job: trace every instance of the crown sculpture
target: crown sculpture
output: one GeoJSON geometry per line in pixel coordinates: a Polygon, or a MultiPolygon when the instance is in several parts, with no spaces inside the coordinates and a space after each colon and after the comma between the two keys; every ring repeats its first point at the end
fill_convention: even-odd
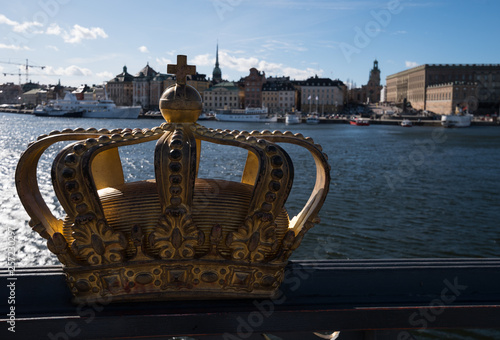
{"type": "Polygon", "coordinates": [[[196,89],[186,83],[186,76],[195,73],[195,66],[186,65],[186,56],[178,55],[176,65],[168,65],[167,72],[176,74],[177,83],[165,90],[160,100],[160,110],[167,123],[151,129],[67,129],[43,135],[29,145],[21,157],[16,172],[16,185],[21,200],[31,219],[30,226],[46,240],[49,250],[57,256],[63,267],[69,287],[77,302],[88,302],[109,295],[112,301],[270,297],[280,285],[289,256],[299,245],[306,231],[319,221],[316,217],[327,195],[330,179],[327,157],[312,139],[288,132],[216,130],[195,123],[202,109],[202,100],[196,89]],[[289,156],[277,143],[290,143],[304,147],[313,155],[316,167],[316,181],[312,194],[302,211],[290,221],[284,205],[292,186],[293,165],[289,156]],[[202,142],[235,146],[249,151],[240,182],[197,178],[202,142]],[[147,142],[157,140],[154,155],[155,179],[125,183],[118,148],[147,142]],[[67,214],[63,221],[55,218],[42,198],[37,183],[37,163],[43,152],[55,142],[76,141],[60,150],[53,163],[52,178],[55,194],[67,214]]]}

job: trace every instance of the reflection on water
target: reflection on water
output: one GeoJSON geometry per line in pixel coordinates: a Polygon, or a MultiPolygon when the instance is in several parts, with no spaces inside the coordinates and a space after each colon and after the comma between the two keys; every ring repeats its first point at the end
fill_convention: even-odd
{"type": "MultiPolygon", "coordinates": [[[[318,256],[326,258],[486,257],[499,257],[500,226],[498,222],[500,195],[500,129],[487,127],[450,130],[440,128],[420,127],[405,129],[398,126],[379,126],[359,127],[347,125],[322,125],[310,126],[302,124],[289,127],[295,131],[314,138],[328,155],[332,170],[332,179],[330,193],[320,214],[321,224],[312,229],[294,255],[294,259],[318,256]],[[319,246],[321,251],[312,252],[319,246]]],[[[125,128],[150,128],[161,124],[162,120],[105,120],[48,118],[0,113],[0,139],[2,146],[0,153],[0,218],[3,227],[15,228],[18,251],[18,266],[55,264],[57,260],[47,251],[43,240],[29,229],[28,218],[17,197],[14,185],[14,172],[21,152],[39,135],[68,127],[125,128]]],[[[213,144],[203,143],[199,176],[239,181],[246,154],[244,150],[226,147],[221,150],[213,144]]],[[[286,144],[282,146],[291,154],[295,168],[294,188],[286,205],[291,216],[298,213],[307,200],[315,179],[314,165],[308,151],[286,144]]],[[[120,150],[126,181],[141,180],[154,177],[153,160],[154,142],[124,148],[120,150]]],[[[39,165],[40,190],[56,216],[63,216],[50,182],[50,166],[59,146],[49,148],[39,165]]],[[[285,130],[289,128],[283,124],[262,125],[214,122],[203,122],[207,127],[247,130],[285,130]]],[[[5,249],[6,239],[0,236],[0,246],[5,249]]],[[[0,265],[5,265],[5,259],[1,256],[0,265]]]]}

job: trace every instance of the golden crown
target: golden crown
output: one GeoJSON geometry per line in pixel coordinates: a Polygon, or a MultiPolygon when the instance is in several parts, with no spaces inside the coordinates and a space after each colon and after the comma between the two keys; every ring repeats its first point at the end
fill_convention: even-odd
{"type": "Polygon", "coordinates": [[[330,179],[327,157],[312,139],[288,132],[213,130],[196,123],[202,107],[199,93],[186,83],[186,74],[194,74],[196,68],[186,64],[186,56],[178,56],[177,65],[168,65],[168,72],[177,74],[177,83],[166,90],[160,100],[161,113],[167,122],[152,129],[99,130],[78,128],[52,132],[31,143],[21,157],[16,172],[16,185],[21,200],[31,219],[30,226],[47,240],[47,245],[64,266],[68,285],[77,301],[88,301],[110,295],[113,301],[164,299],[187,299],[269,297],[276,291],[283,278],[284,268],[290,255],[299,245],[306,231],[319,221],[316,217],[327,195],[330,179]],[[248,154],[241,182],[197,178],[202,141],[246,149],[248,154]],[[293,178],[293,165],[288,154],[277,143],[290,143],[304,147],[312,154],[316,165],[316,182],[310,198],[301,212],[290,221],[284,205],[291,189],[293,178]],[[118,147],[157,140],[154,156],[155,179],[125,183],[118,147]],[[57,142],[77,140],[60,151],[53,162],[52,179],[56,196],[67,214],[64,220],[56,219],[43,200],[38,187],[36,171],[39,158],[48,147],[57,142]]]}

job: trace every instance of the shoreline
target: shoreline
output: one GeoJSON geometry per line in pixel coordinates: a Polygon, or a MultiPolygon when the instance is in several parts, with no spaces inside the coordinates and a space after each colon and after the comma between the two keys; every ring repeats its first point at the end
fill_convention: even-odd
{"type": "MultiPolygon", "coordinates": [[[[411,120],[414,126],[433,126],[431,127],[441,126],[441,120],[423,119],[413,116],[403,116],[396,119],[374,119],[364,118],[370,122],[370,125],[401,125],[402,119],[407,119],[411,120]]],[[[320,124],[349,124],[349,118],[331,118],[319,117],[320,124]]],[[[491,126],[500,127],[500,120],[494,121],[483,121],[473,120],[470,126],[491,126]]],[[[18,114],[32,114],[32,110],[27,110],[25,109],[21,110],[5,108],[0,108],[0,112],[18,114]]],[[[164,119],[161,115],[156,116],[139,114],[138,119],[164,119]]],[[[278,123],[285,123],[285,117],[278,117],[278,123]]],[[[302,124],[306,124],[306,118],[302,116],[302,124]]]]}

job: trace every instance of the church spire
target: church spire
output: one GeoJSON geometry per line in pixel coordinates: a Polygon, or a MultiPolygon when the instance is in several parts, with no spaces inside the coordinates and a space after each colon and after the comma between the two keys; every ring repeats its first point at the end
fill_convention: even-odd
{"type": "Polygon", "coordinates": [[[215,67],[219,67],[218,51],[218,43],[217,41],[216,50],[216,62],[215,67]]]}
{"type": "Polygon", "coordinates": [[[216,61],[215,66],[213,70],[212,79],[215,84],[222,82],[222,74],[221,70],[219,66],[218,49],[218,43],[217,41],[216,50],[216,61]]]}

